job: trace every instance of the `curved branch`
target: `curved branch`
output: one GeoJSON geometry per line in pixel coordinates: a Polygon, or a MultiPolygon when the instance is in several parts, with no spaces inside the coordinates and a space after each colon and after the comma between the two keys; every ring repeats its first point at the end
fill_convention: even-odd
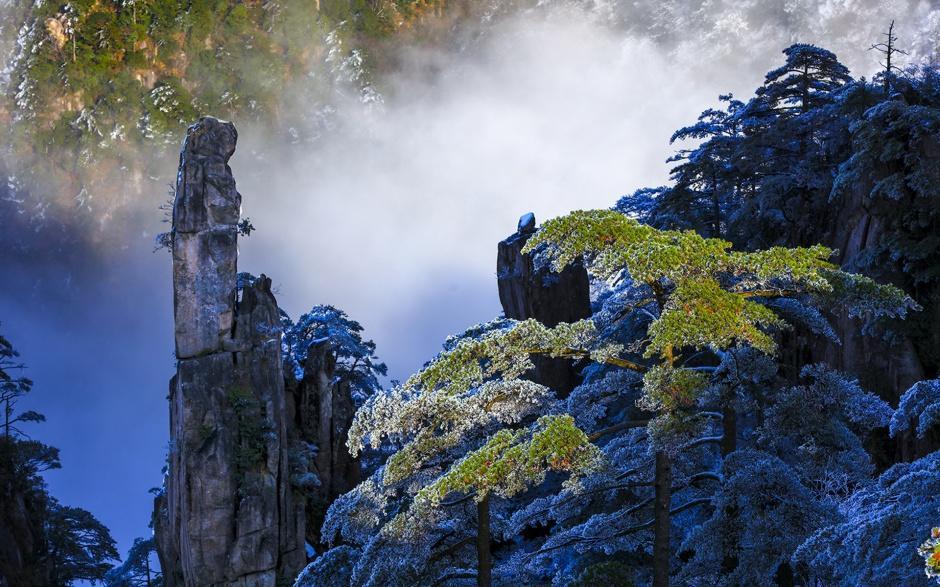
{"type": "Polygon", "coordinates": [[[589,441],[593,442],[609,434],[626,429],[645,427],[651,420],[628,420],[595,432],[588,436],[589,441]]]}
{"type": "MultiPolygon", "coordinates": [[[[566,348],[561,350],[555,349],[526,349],[526,352],[533,354],[547,354],[564,358],[589,358],[591,353],[586,349],[566,348]]],[[[618,357],[610,357],[600,362],[609,365],[629,369],[641,373],[645,373],[648,369],[646,366],[629,360],[618,357]]]]}

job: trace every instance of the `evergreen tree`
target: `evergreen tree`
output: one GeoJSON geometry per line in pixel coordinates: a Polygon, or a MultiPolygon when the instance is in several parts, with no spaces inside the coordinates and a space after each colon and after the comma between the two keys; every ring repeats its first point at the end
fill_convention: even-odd
{"type": "Polygon", "coordinates": [[[672,186],[658,195],[655,210],[658,226],[668,228],[691,228],[706,235],[720,238],[725,234],[728,214],[735,205],[745,187],[742,183],[743,175],[738,168],[737,156],[741,134],[741,124],[737,113],[745,106],[729,94],[718,97],[720,101],[727,103],[726,109],[708,109],[701,114],[695,124],[679,129],[672,135],[670,142],[695,140],[702,141],[694,148],[681,150],[667,161],[680,163],[671,169],[672,186]]]}
{"type": "Polygon", "coordinates": [[[55,587],[70,585],[77,581],[103,581],[111,567],[111,561],[118,561],[119,557],[115,543],[106,527],[102,524],[89,512],[84,509],[60,505],[55,499],[51,499],[45,522],[47,542],[47,551],[45,562],[50,570],[50,585],[55,587]]]}
{"type": "Polygon", "coordinates": [[[17,414],[15,411],[17,402],[31,390],[33,381],[20,374],[26,367],[18,360],[19,354],[8,340],[0,334],[0,404],[3,410],[3,435],[9,438],[23,433],[17,425],[27,422],[40,422],[45,420],[42,415],[32,411],[28,411],[17,414]]]}
{"type": "Polygon", "coordinates": [[[294,323],[286,314],[282,315],[284,355],[286,365],[291,368],[298,379],[303,377],[303,367],[310,345],[328,340],[336,359],[336,376],[349,383],[355,400],[360,402],[382,388],[379,378],[387,375],[387,367],[375,355],[376,345],[372,340],[363,340],[361,334],[364,328],[357,321],[350,319],[344,311],[328,305],[316,305],[294,323]]]}
{"type": "Polygon", "coordinates": [[[23,423],[45,421],[41,415],[30,411],[16,413],[16,402],[32,389],[32,382],[17,374],[25,367],[17,360],[18,354],[8,339],[0,336],[0,391],[5,413],[4,434],[0,435],[0,533],[4,534],[10,557],[0,557],[0,582],[27,587],[56,587],[70,585],[77,581],[101,581],[118,556],[108,529],[90,513],[82,509],[62,505],[48,493],[42,472],[61,467],[58,449],[29,438],[20,427],[23,423]]]}
{"type": "Polygon", "coordinates": [[[659,231],[615,212],[581,211],[547,222],[526,245],[525,252],[548,246],[540,254],[558,271],[585,255],[591,259],[590,269],[599,277],[609,279],[624,273],[647,291],[640,305],[652,308],[655,318],[648,327],[648,339],[635,348],[650,364],[635,367],[644,372],[643,395],[639,404],[658,415],[650,423],[655,453],[654,547],[653,552],[654,585],[668,585],[670,569],[670,533],[672,461],[676,454],[671,436],[701,427],[695,410],[706,387],[707,377],[685,360],[694,353],[713,349],[720,352],[744,344],[766,354],[774,354],[777,345],[765,329],[786,327],[786,323],[760,300],[791,297],[823,300],[831,295],[846,301],[865,291],[856,310],[901,315],[913,303],[895,287],[878,285],[864,277],[842,272],[827,261],[833,252],[821,246],[799,249],[776,248],[750,253],[731,252],[730,243],[717,239],[706,239],[692,232],[659,231]]]}
{"type": "Polygon", "coordinates": [[[111,569],[106,575],[104,582],[107,587],[159,587],[163,586],[162,575],[158,566],[154,566],[150,563],[157,555],[156,546],[153,537],[147,539],[137,538],[128,552],[127,556],[122,564],[111,569]]]}
{"type": "MultiPolygon", "coordinates": [[[[554,392],[543,386],[519,378],[533,366],[529,357],[533,349],[553,349],[561,353],[589,337],[593,324],[586,322],[549,329],[532,320],[523,322],[499,321],[471,329],[463,336],[445,343],[446,350],[396,390],[374,396],[358,411],[349,435],[349,446],[354,455],[368,442],[378,449],[386,439],[401,439],[401,445],[381,471],[381,477],[371,482],[375,490],[405,486],[413,497],[400,514],[383,526],[381,533],[387,541],[412,543],[436,536],[442,526],[441,510],[466,502],[463,498],[447,504],[443,499],[455,491],[476,502],[477,569],[471,573],[481,585],[490,585],[490,496],[511,497],[542,480],[549,470],[583,472],[595,461],[595,450],[569,417],[545,416],[530,426],[525,425],[554,402],[554,392]]],[[[439,580],[454,571],[445,568],[439,580]]]]}
{"type": "Polygon", "coordinates": [[[808,112],[831,102],[833,93],[851,80],[848,69],[840,63],[833,52],[810,44],[795,44],[783,50],[786,60],[784,65],[767,73],[764,85],[755,92],[781,115],[790,116],[808,112]]]}
{"type": "MultiPolygon", "coordinates": [[[[784,299],[814,306],[837,299],[853,312],[901,316],[911,304],[901,291],[842,271],[827,261],[832,252],[823,246],[736,253],[725,240],[704,238],[692,232],[660,231],[614,211],[576,212],[545,224],[525,246],[558,270],[585,256],[594,275],[626,283],[594,320],[547,328],[534,321],[499,321],[473,329],[395,391],[374,395],[358,413],[348,441],[352,450],[398,441],[400,447],[377,475],[332,505],[323,534],[363,545],[349,577],[353,585],[470,579],[485,582],[489,574],[486,526],[492,504],[486,498],[496,495],[498,533],[510,538],[540,522],[571,520],[533,551],[504,560],[496,571],[500,577],[520,576],[560,562],[555,553],[635,550],[637,537],[652,529],[654,584],[665,584],[670,574],[672,516],[687,524],[695,508],[713,502],[703,483],[723,480],[701,450],[738,434],[720,409],[726,407],[710,393],[710,378],[720,370],[701,360],[702,353],[728,356],[744,345],[769,356],[777,349],[771,331],[787,325],[768,303],[784,299]],[[559,402],[549,389],[518,379],[532,367],[531,354],[591,360],[600,375],[574,391],[567,402],[559,402]],[[465,534],[469,513],[452,513],[476,496],[478,568],[466,568],[470,561],[453,553],[471,538],[465,534]],[[539,497],[529,491],[555,469],[572,472],[578,481],[554,497],[539,497]],[[625,419],[617,382],[642,389],[636,402],[645,418],[625,419]],[[618,324],[640,318],[627,341],[618,324]],[[620,416],[612,426],[599,426],[610,410],[620,416]],[[612,511],[597,511],[597,498],[607,502],[612,511]],[[683,497],[682,505],[673,505],[674,494],[683,497]],[[652,520],[643,514],[652,505],[652,520]],[[623,499],[639,501],[625,507],[623,499]]],[[[341,551],[314,566],[324,571],[351,562],[349,551],[341,551]]],[[[557,577],[580,574],[586,564],[551,573],[557,577]]]]}

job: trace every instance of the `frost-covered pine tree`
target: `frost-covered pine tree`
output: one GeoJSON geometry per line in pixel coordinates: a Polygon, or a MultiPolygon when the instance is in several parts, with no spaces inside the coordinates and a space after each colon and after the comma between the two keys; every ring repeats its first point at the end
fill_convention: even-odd
{"type": "Polygon", "coordinates": [[[704,238],[693,232],[659,231],[615,211],[579,211],[547,222],[527,244],[524,252],[536,251],[558,271],[574,261],[588,256],[590,270],[600,278],[630,279],[645,292],[631,307],[653,313],[646,337],[631,348],[641,358],[630,366],[644,373],[641,406],[657,415],[648,426],[655,447],[653,585],[668,585],[670,570],[670,539],[673,460],[676,455],[674,438],[686,438],[689,432],[703,428],[698,408],[709,380],[693,360],[700,352],[722,352],[744,345],[769,355],[776,351],[776,343],[767,330],[787,327],[787,322],[763,302],[779,298],[858,300],[857,307],[901,316],[912,304],[903,292],[861,276],[843,272],[827,261],[833,251],[821,246],[788,249],[780,247],[754,252],[735,252],[727,241],[704,238]]]}
{"type": "Polygon", "coordinates": [[[767,73],[765,79],[765,83],[756,94],[765,98],[777,110],[783,112],[798,112],[805,113],[829,101],[832,92],[851,81],[848,68],[841,64],[831,51],[809,44],[797,43],[783,50],[786,60],[784,65],[767,73]]]}
{"type": "Polygon", "coordinates": [[[350,318],[344,311],[329,305],[317,305],[293,322],[283,311],[281,320],[284,334],[282,343],[285,364],[299,380],[303,375],[303,366],[310,346],[319,342],[329,341],[336,360],[336,377],[349,383],[354,400],[359,403],[382,388],[379,378],[387,375],[387,367],[376,355],[376,344],[371,340],[363,340],[362,335],[363,328],[360,323],[350,318]]]}
{"type": "MultiPolygon", "coordinates": [[[[736,253],[725,240],[704,238],[693,232],[660,231],[614,211],[576,212],[545,224],[526,246],[557,270],[585,256],[594,275],[622,284],[594,319],[548,328],[534,321],[499,321],[470,330],[398,389],[373,396],[358,413],[348,441],[352,450],[391,444],[396,450],[382,469],[331,507],[323,536],[340,538],[349,546],[331,550],[306,571],[307,581],[340,569],[353,585],[488,580],[490,538],[485,535],[491,511],[495,511],[493,534],[516,540],[525,529],[546,521],[550,536],[532,551],[517,550],[496,567],[500,579],[523,575],[562,577],[599,572],[597,565],[567,564],[559,554],[579,553],[634,551],[643,556],[642,536],[652,529],[654,584],[666,584],[670,574],[672,516],[687,526],[696,507],[712,503],[711,494],[700,484],[724,479],[698,448],[719,445],[730,453],[737,435],[734,408],[712,392],[711,380],[721,370],[703,356],[722,360],[747,348],[759,355],[772,355],[777,347],[771,332],[788,326],[783,315],[820,318],[808,308],[836,299],[856,312],[901,315],[911,304],[901,291],[842,271],[827,261],[832,252],[823,246],[736,253]],[[551,390],[522,379],[535,353],[593,362],[595,374],[562,404],[551,390]],[[557,473],[572,473],[581,483],[560,487],[555,496],[529,491],[557,473]],[[641,388],[635,402],[644,418],[628,419],[617,386],[641,388]],[[601,424],[609,412],[620,412],[611,426],[601,424]],[[608,505],[589,510],[595,497],[608,505]],[[629,334],[617,325],[633,320],[629,334]],[[478,543],[476,558],[465,547],[478,543]],[[652,505],[652,520],[643,514],[652,505]]],[[[793,469],[783,461],[777,470],[793,469]]]]}
{"type": "Polygon", "coordinates": [[[714,237],[723,237],[727,226],[727,218],[740,196],[748,188],[745,184],[747,177],[738,170],[737,160],[741,138],[741,123],[737,113],[745,105],[728,94],[718,98],[727,105],[724,109],[710,108],[701,113],[696,123],[679,129],[670,137],[670,142],[701,141],[693,148],[682,148],[667,161],[676,164],[669,173],[674,184],[657,195],[654,212],[657,226],[663,228],[687,228],[714,237]]]}
{"type": "MultiPolygon", "coordinates": [[[[325,538],[337,537],[360,546],[348,575],[352,584],[418,584],[472,578],[480,584],[489,585],[491,495],[507,499],[542,481],[551,471],[581,474],[599,465],[599,454],[571,417],[558,412],[554,391],[520,377],[534,367],[529,356],[534,352],[565,354],[594,338],[591,321],[549,329],[535,321],[514,322],[501,320],[470,329],[464,336],[446,342],[444,351],[399,388],[372,396],[358,412],[349,434],[349,446],[354,455],[368,444],[378,449],[390,444],[396,449],[386,463],[367,481],[332,505],[323,529],[325,538]],[[466,555],[471,540],[477,545],[475,562],[466,555]],[[472,505],[476,515],[471,516],[467,506],[472,505]]],[[[321,569],[331,569],[325,560],[307,570],[306,576],[315,583],[321,569]]],[[[349,551],[329,551],[325,557],[338,556],[349,551]]]]}

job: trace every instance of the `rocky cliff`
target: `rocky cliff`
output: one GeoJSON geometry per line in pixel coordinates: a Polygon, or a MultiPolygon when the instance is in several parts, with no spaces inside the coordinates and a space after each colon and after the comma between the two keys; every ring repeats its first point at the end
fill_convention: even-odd
{"type": "Polygon", "coordinates": [[[281,315],[268,278],[237,272],[237,240],[241,198],[228,164],[238,136],[232,124],[205,117],[188,129],[181,154],[171,232],[177,372],[170,382],[170,454],[164,492],[155,498],[153,518],[157,547],[167,586],[270,586],[291,583],[306,562],[306,543],[317,546],[322,518],[333,499],[354,487],[360,480],[360,461],[351,457],[344,443],[355,409],[349,383],[336,376],[336,354],[328,337],[309,346],[299,380],[284,370],[281,315]]]}
{"type": "MultiPolygon", "coordinates": [[[[554,326],[561,322],[574,322],[591,316],[589,278],[586,270],[582,264],[573,264],[560,273],[554,273],[547,268],[536,268],[531,254],[522,254],[521,249],[536,230],[536,221],[533,214],[527,213],[520,218],[517,231],[498,244],[497,273],[499,297],[506,318],[521,320],[533,318],[548,326],[554,326]]],[[[533,380],[565,394],[571,391],[578,383],[578,368],[567,359],[553,359],[549,357],[532,357],[536,367],[533,380]]]]}
{"type": "Polygon", "coordinates": [[[304,514],[307,543],[316,547],[320,546],[320,530],[326,510],[336,497],[354,488],[360,481],[360,461],[351,456],[345,443],[355,410],[349,383],[336,378],[336,357],[328,339],[310,345],[303,367],[304,375],[299,381],[288,379],[288,410],[290,414],[290,433],[296,444],[318,447],[312,464],[319,483],[307,491],[304,514]]]}
{"type": "Polygon", "coordinates": [[[158,512],[165,517],[154,524],[168,585],[271,586],[295,576],[305,563],[303,524],[289,483],[287,413],[281,357],[280,317],[269,279],[264,276],[237,289],[237,227],[241,201],[228,162],[235,149],[237,134],[232,124],[205,117],[188,129],[181,155],[173,214],[172,246],[177,372],[170,384],[170,451],[164,508],[158,501],[158,512]]]}
{"type": "Polygon", "coordinates": [[[45,507],[42,496],[15,488],[11,482],[0,483],[0,497],[2,501],[0,508],[0,587],[12,587],[16,585],[37,585],[48,579],[48,569],[39,562],[43,536],[42,517],[45,507]]]}

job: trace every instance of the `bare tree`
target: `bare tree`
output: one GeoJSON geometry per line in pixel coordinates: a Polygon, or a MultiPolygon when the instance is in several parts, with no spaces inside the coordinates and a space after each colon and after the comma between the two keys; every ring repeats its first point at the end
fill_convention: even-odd
{"type": "Polygon", "coordinates": [[[891,62],[896,54],[909,55],[909,53],[897,47],[897,37],[893,32],[895,22],[893,19],[890,24],[887,32],[882,35],[886,37],[886,41],[871,45],[870,50],[875,50],[881,53],[885,56],[884,62],[879,61],[879,65],[883,66],[883,80],[884,94],[886,97],[890,95],[891,87],[891,76],[894,71],[901,71],[901,69],[891,62]]]}

